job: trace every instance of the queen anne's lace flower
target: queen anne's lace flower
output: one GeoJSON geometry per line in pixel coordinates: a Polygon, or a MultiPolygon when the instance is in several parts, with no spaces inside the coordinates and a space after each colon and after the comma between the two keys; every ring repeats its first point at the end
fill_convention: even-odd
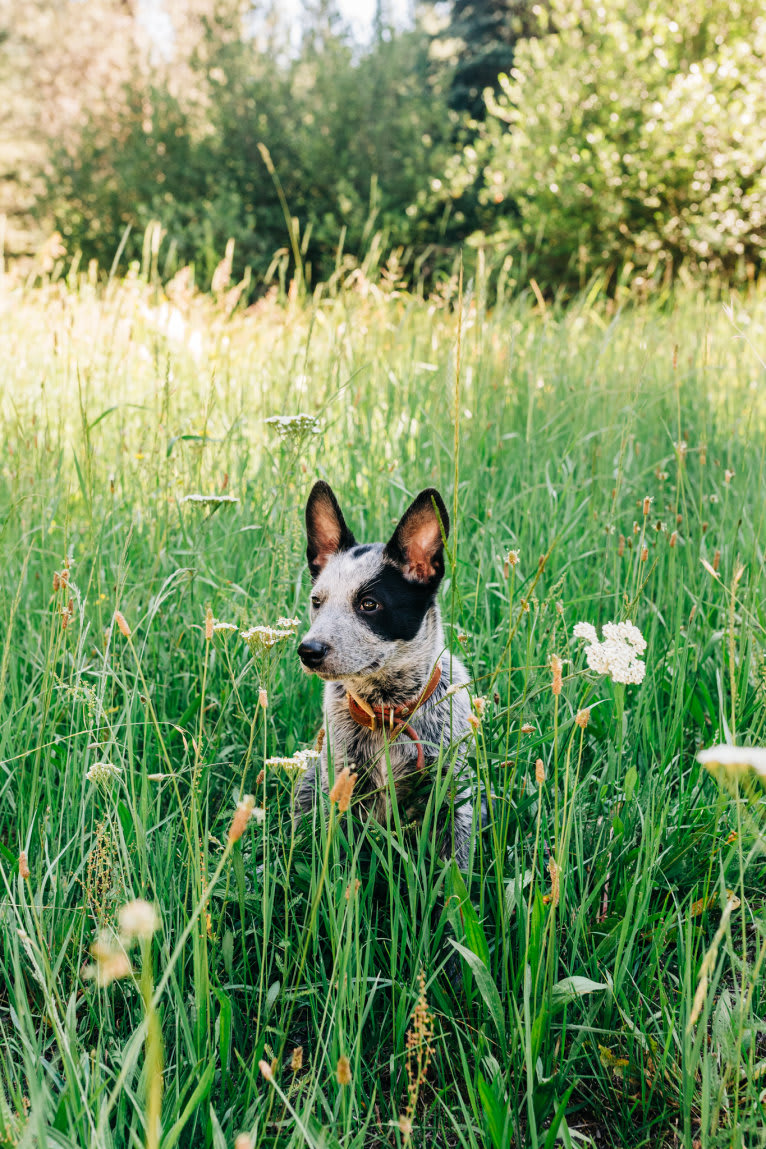
{"type": "Polygon", "coordinates": [[[766,779],[766,748],[758,747],[737,747],[726,744],[721,744],[700,751],[697,756],[697,760],[713,774],[720,774],[732,778],[745,774],[752,770],[762,778],[766,779]]]}
{"type": "Polygon", "coordinates": [[[181,498],[180,502],[191,502],[199,504],[212,504],[214,505],[239,502],[239,498],[233,495],[192,493],[186,495],[181,498]]]}
{"type": "Polygon", "coordinates": [[[643,681],[646,671],[645,662],[638,656],[644,652],[647,644],[639,629],[627,620],[619,623],[607,623],[602,627],[603,640],[599,641],[595,627],[591,623],[581,622],[575,625],[572,635],[586,642],[585,656],[588,668],[597,674],[608,675],[614,683],[637,684],[643,681]]]}
{"type": "Polygon", "coordinates": [[[297,751],[292,757],[274,757],[266,759],[265,765],[275,770],[281,770],[288,774],[304,774],[311,764],[319,760],[321,752],[312,748],[297,751]]]}
{"type": "Polygon", "coordinates": [[[265,423],[273,427],[281,439],[298,439],[307,434],[321,434],[322,428],[320,420],[314,416],[303,412],[293,415],[276,415],[266,419],[265,423]]]}
{"type": "Polygon", "coordinates": [[[245,631],[241,631],[240,636],[248,645],[254,654],[262,649],[269,649],[279,643],[293,636],[295,630],[266,626],[255,626],[245,631]]]}

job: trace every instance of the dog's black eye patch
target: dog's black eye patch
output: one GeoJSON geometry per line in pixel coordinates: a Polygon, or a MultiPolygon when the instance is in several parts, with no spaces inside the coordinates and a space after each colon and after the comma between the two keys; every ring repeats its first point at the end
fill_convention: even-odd
{"type": "Polygon", "coordinates": [[[406,580],[398,569],[386,565],[358,591],[355,602],[360,603],[370,597],[376,599],[382,609],[369,613],[360,611],[359,616],[374,634],[388,641],[411,641],[417,634],[428,610],[434,602],[435,592],[422,585],[406,580]]]}
{"type": "Polygon", "coordinates": [[[358,558],[368,553],[374,549],[374,544],[362,544],[354,546],[350,552],[351,557],[358,558]]]}

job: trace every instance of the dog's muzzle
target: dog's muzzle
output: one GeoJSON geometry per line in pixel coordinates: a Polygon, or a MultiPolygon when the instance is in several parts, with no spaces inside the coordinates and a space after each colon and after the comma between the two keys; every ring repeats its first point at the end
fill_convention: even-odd
{"type": "Polygon", "coordinates": [[[298,647],[298,656],[305,667],[312,670],[316,669],[321,665],[330,649],[330,646],[320,641],[314,640],[303,640],[298,647]]]}

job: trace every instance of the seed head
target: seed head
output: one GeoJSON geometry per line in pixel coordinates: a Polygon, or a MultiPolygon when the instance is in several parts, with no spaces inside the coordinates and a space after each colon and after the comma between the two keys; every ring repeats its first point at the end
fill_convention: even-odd
{"type": "Polygon", "coordinates": [[[253,1149],[253,1145],[251,1139],[248,1134],[238,1134],[235,1140],[234,1149],[253,1149]]]}
{"type": "Polygon", "coordinates": [[[646,496],[643,500],[643,516],[648,517],[651,508],[651,504],[653,500],[652,497],[646,496]]]}
{"type": "Polygon", "coordinates": [[[552,683],[551,688],[554,696],[560,696],[562,688],[562,661],[556,654],[552,654],[550,661],[550,665],[552,674],[552,683]]]}
{"type": "Polygon", "coordinates": [[[625,537],[621,532],[619,536],[618,549],[618,557],[622,557],[624,555],[625,547],[625,537]]]}
{"type": "Polygon", "coordinates": [[[228,841],[233,844],[241,838],[253,812],[255,805],[255,800],[253,795],[246,795],[238,805],[232,820],[228,833],[228,841]]]}
{"type": "Polygon", "coordinates": [[[269,1082],[273,1082],[274,1076],[270,1063],[264,1060],[259,1060],[258,1065],[260,1071],[264,1077],[269,1082]]]}
{"type": "Polygon", "coordinates": [[[131,976],[133,972],[130,961],[122,947],[118,946],[114,938],[103,934],[91,947],[91,953],[96,963],[87,966],[83,972],[86,977],[95,980],[97,986],[103,988],[109,985],[114,981],[131,976]]]}
{"type": "Polygon", "coordinates": [[[264,688],[260,688],[259,691],[259,699],[258,697],[259,704],[265,711],[268,706],[268,696],[267,692],[264,688]]]}
{"type": "Polygon", "coordinates": [[[212,610],[209,606],[206,611],[205,622],[205,635],[206,641],[210,642],[213,638],[214,626],[214,618],[212,610]]]}
{"type": "Polygon", "coordinates": [[[531,723],[526,723],[521,726],[520,731],[523,734],[529,734],[534,732],[534,727],[531,723]]]}
{"type": "Polygon", "coordinates": [[[587,726],[590,718],[590,708],[583,708],[577,711],[575,718],[575,722],[577,726],[584,730],[587,726]]]}
{"type": "Polygon", "coordinates": [[[129,944],[135,940],[149,941],[160,926],[160,921],[154,906],[143,899],[136,899],[120,907],[119,922],[121,933],[126,943],[129,944]]]}
{"type": "Polygon", "coordinates": [[[473,707],[476,714],[479,718],[483,718],[487,705],[488,700],[487,700],[486,696],[478,696],[473,699],[473,707]]]}
{"type": "Polygon", "coordinates": [[[298,1046],[293,1051],[291,1059],[291,1069],[293,1073],[299,1072],[303,1064],[303,1046],[298,1046]]]}
{"type": "Polygon", "coordinates": [[[553,857],[551,856],[548,863],[548,868],[551,881],[551,900],[554,907],[558,906],[560,897],[560,868],[553,857]]]}
{"type": "Polygon", "coordinates": [[[19,875],[25,880],[29,879],[30,873],[26,851],[20,851],[18,862],[19,875]]]}
{"type": "Polygon", "coordinates": [[[640,558],[641,562],[646,562],[648,558],[648,549],[645,545],[641,551],[640,558]]]}
{"type": "Polygon", "coordinates": [[[409,1138],[412,1133],[413,1125],[411,1119],[405,1114],[401,1114],[398,1119],[397,1125],[400,1132],[405,1138],[409,1138]]]}
{"type": "Polygon", "coordinates": [[[720,566],[721,554],[720,550],[716,550],[714,554],[713,564],[712,564],[714,572],[718,572],[720,566]]]}
{"type": "Polygon", "coordinates": [[[336,1070],[336,1076],[338,1083],[342,1086],[347,1086],[351,1084],[352,1078],[349,1060],[345,1055],[341,1055],[338,1060],[336,1070]]]}
{"type": "Polygon", "coordinates": [[[669,546],[672,548],[676,546],[679,537],[677,529],[671,533],[669,540],[669,546]]]}
{"type": "Polygon", "coordinates": [[[481,721],[479,717],[475,713],[470,713],[467,717],[467,721],[471,727],[475,732],[479,730],[481,725],[481,721]]]}
{"type": "Polygon", "coordinates": [[[545,768],[542,758],[537,758],[535,765],[535,779],[538,786],[544,785],[545,780],[545,768]]]}
{"type": "Polygon", "coordinates": [[[127,638],[131,637],[132,631],[127,621],[121,611],[117,610],[114,615],[114,619],[122,635],[127,638]]]}
{"type": "Polygon", "coordinates": [[[336,778],[335,782],[329,794],[330,801],[338,803],[338,809],[341,814],[348,809],[350,803],[351,797],[357,777],[356,773],[352,774],[347,766],[340,773],[336,778]]]}

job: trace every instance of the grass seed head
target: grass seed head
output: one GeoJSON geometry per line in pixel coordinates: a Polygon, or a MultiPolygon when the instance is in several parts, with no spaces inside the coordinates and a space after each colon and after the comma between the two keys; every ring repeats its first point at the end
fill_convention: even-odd
{"type": "Polygon", "coordinates": [[[19,875],[25,880],[29,879],[30,873],[26,851],[22,850],[19,855],[18,862],[19,875]]]}
{"type": "Polygon", "coordinates": [[[554,696],[560,696],[562,688],[562,673],[563,665],[561,660],[556,654],[552,654],[550,661],[550,666],[552,674],[552,683],[551,688],[554,696]]]}
{"type": "Polygon", "coordinates": [[[258,702],[260,707],[265,710],[268,708],[268,694],[265,688],[260,687],[259,691],[258,702]]]}
{"type": "Polygon", "coordinates": [[[274,1074],[270,1063],[262,1059],[258,1061],[258,1066],[261,1073],[268,1082],[273,1082],[274,1078],[274,1074]]]}
{"type": "Polygon", "coordinates": [[[154,906],[143,899],[136,899],[120,907],[118,918],[122,937],[129,944],[136,940],[141,941],[148,941],[159,928],[160,924],[159,917],[154,906]]]}
{"type": "Polygon", "coordinates": [[[342,1054],[338,1060],[336,1068],[336,1077],[339,1084],[344,1087],[351,1085],[352,1079],[350,1064],[348,1057],[342,1054]]]}
{"type": "Polygon", "coordinates": [[[129,977],[133,974],[131,963],[123,948],[117,944],[116,939],[108,935],[101,935],[91,947],[91,954],[95,960],[93,964],[87,966],[83,972],[85,977],[93,980],[100,989],[108,986],[114,981],[129,977]]]}
{"type": "Polygon", "coordinates": [[[577,711],[575,718],[575,722],[578,727],[584,730],[588,725],[590,718],[590,708],[583,708],[577,711]]]}
{"type": "Polygon", "coordinates": [[[253,813],[255,805],[255,799],[253,795],[246,795],[238,805],[229,828],[227,837],[229,842],[233,844],[241,838],[248,823],[253,813]]]}
{"type": "Polygon", "coordinates": [[[545,781],[545,767],[542,758],[538,758],[535,763],[535,779],[538,786],[542,786],[545,781]]]}
{"type": "Polygon", "coordinates": [[[125,617],[120,610],[116,610],[114,614],[114,619],[122,635],[127,638],[131,637],[132,631],[125,617]]]}
{"type": "Polygon", "coordinates": [[[347,766],[340,773],[336,778],[335,782],[329,794],[330,801],[337,803],[339,812],[342,813],[348,809],[355,783],[357,779],[357,773],[352,774],[347,766]]]}
{"type": "Polygon", "coordinates": [[[214,618],[212,610],[209,606],[206,611],[205,622],[205,637],[207,642],[212,641],[214,630],[214,618]]]}
{"type": "Polygon", "coordinates": [[[293,1051],[291,1059],[291,1069],[294,1074],[300,1071],[303,1065],[303,1046],[298,1046],[293,1051]]]}

